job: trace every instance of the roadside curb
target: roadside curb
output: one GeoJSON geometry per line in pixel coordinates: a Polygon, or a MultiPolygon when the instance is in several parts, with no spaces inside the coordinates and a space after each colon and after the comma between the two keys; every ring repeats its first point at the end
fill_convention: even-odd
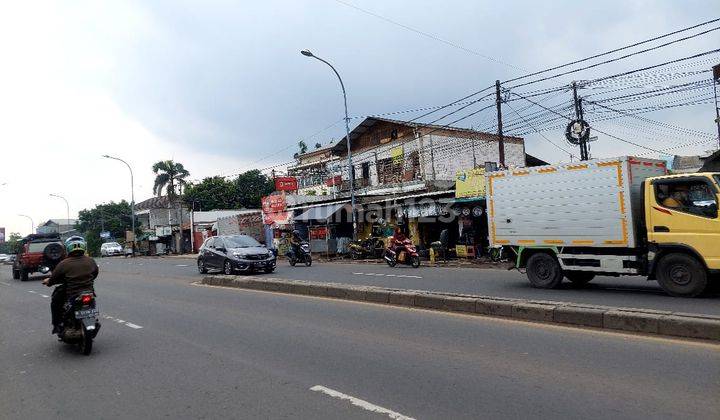
{"type": "MultiPolygon", "coordinates": [[[[451,261],[447,262],[437,261],[432,264],[426,260],[422,260],[422,265],[426,267],[440,268],[481,269],[486,269],[507,270],[512,269],[514,265],[507,263],[479,262],[465,262],[451,261]]],[[[385,261],[381,259],[361,259],[357,260],[347,259],[332,259],[318,258],[317,261],[322,263],[333,264],[353,265],[358,264],[369,264],[386,265],[385,261]]]]}
{"type": "Polygon", "coordinates": [[[581,327],[590,327],[618,331],[636,332],[649,334],[720,341],[720,316],[640,309],[578,304],[563,302],[541,301],[458,294],[451,294],[414,290],[292,280],[263,277],[214,275],[205,277],[200,281],[203,285],[230,287],[376,303],[441,311],[509,318],[521,320],[581,327]]]}

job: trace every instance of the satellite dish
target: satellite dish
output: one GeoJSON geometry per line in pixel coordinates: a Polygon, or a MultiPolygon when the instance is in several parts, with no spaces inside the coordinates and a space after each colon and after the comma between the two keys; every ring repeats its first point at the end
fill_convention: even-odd
{"type": "Polygon", "coordinates": [[[583,141],[587,142],[589,138],[590,132],[590,126],[586,121],[582,120],[571,120],[567,126],[565,132],[566,139],[571,143],[575,145],[579,145],[583,141]]]}

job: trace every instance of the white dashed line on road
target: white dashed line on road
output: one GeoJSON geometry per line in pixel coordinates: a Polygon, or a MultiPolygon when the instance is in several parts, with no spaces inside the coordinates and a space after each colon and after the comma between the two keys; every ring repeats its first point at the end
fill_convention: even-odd
{"type": "Polygon", "coordinates": [[[386,415],[390,418],[398,420],[415,420],[412,418],[366,401],[320,385],[317,385],[310,388],[311,391],[323,393],[333,398],[348,401],[354,406],[373,412],[386,415]]]}
{"type": "Polygon", "coordinates": [[[177,264],[174,266],[179,267],[187,267],[190,265],[186,264],[177,264]]]}
{"type": "Polygon", "coordinates": [[[139,325],[132,323],[128,322],[124,320],[107,315],[102,315],[102,318],[113,321],[120,324],[124,325],[133,329],[142,329],[143,327],[139,325]]]}
{"type": "Polygon", "coordinates": [[[11,284],[3,282],[0,282],[0,284],[2,284],[6,286],[11,286],[11,284]]]}
{"type": "Polygon", "coordinates": [[[49,298],[50,296],[44,294],[40,294],[40,296],[42,296],[44,298],[49,298]]]}
{"type": "Polygon", "coordinates": [[[28,290],[29,294],[30,293],[36,294],[37,292],[32,290],[28,290]]]}
{"type": "Polygon", "coordinates": [[[375,273],[373,273],[353,272],[352,274],[355,275],[373,276],[380,277],[385,277],[406,278],[412,278],[421,279],[424,277],[415,275],[393,274],[375,273]]]}

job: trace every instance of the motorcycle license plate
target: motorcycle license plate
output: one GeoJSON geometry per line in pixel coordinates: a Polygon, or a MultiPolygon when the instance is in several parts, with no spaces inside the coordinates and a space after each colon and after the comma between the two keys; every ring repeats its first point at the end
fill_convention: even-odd
{"type": "Polygon", "coordinates": [[[83,310],[75,311],[75,315],[76,319],[80,319],[87,318],[96,317],[99,315],[99,311],[96,309],[86,309],[88,310],[83,310]]]}

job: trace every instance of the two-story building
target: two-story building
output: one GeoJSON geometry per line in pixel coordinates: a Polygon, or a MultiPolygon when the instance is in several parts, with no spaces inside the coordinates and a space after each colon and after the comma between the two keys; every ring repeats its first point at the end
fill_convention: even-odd
{"type": "MultiPolygon", "coordinates": [[[[347,166],[347,143],[345,138],[329,146],[297,156],[297,164],[288,169],[288,174],[298,178],[300,195],[323,195],[308,203],[292,207],[296,228],[309,228],[308,236],[320,243],[323,235],[330,235],[334,239],[352,236],[349,207],[350,171],[354,174],[359,237],[389,234],[392,226],[401,225],[420,246],[428,246],[430,242],[437,240],[442,229],[456,229],[458,221],[448,223],[442,216],[447,215],[455,204],[454,191],[457,174],[476,168],[494,169],[500,166],[500,143],[497,135],[469,129],[441,126],[373,117],[368,117],[350,132],[352,167],[347,166]]],[[[504,141],[504,166],[510,168],[544,163],[525,154],[524,139],[505,136],[504,141]]],[[[471,209],[479,221],[473,230],[482,237],[481,216],[485,200],[478,196],[478,204],[471,209]]]]}

